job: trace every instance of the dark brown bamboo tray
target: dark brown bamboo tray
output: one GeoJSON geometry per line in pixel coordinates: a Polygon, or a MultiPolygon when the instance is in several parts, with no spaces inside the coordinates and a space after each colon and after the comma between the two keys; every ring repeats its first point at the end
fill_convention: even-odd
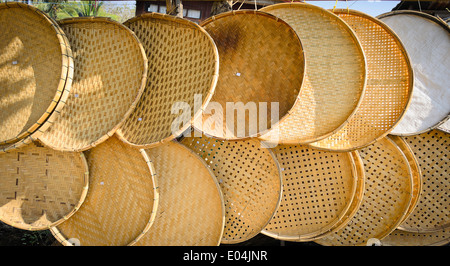
{"type": "Polygon", "coordinates": [[[77,152],[60,152],[45,147],[37,141],[8,153],[0,154],[0,220],[14,227],[26,230],[44,230],[68,220],[80,207],[85,199],[88,188],[89,171],[84,154],[77,152]]]}
{"type": "Polygon", "coordinates": [[[149,68],[145,90],[136,108],[117,133],[122,140],[133,146],[144,148],[154,147],[163,143],[174,139],[180,135],[193,124],[195,120],[200,118],[201,112],[209,102],[215,90],[218,77],[219,65],[218,51],[214,42],[207,32],[197,24],[188,20],[168,15],[153,13],[147,13],[128,20],[124,24],[136,33],[143,45],[149,61],[149,68]]]}

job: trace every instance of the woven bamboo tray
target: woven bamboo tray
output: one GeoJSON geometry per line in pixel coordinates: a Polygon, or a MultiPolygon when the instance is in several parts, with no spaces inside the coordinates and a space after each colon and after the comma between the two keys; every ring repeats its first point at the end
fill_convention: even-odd
{"type": "Polygon", "coordinates": [[[78,244],[82,246],[116,246],[133,245],[149,230],[155,219],[158,206],[159,196],[156,175],[153,164],[143,150],[133,149],[114,136],[94,148],[85,152],[90,172],[89,189],[85,201],[78,211],[71,218],[57,226],[51,228],[51,232],[60,243],[67,246],[78,244]]]}
{"type": "Polygon", "coordinates": [[[442,246],[447,245],[450,241],[450,227],[435,232],[421,233],[416,233],[403,231],[398,229],[393,232],[383,239],[381,242],[383,246],[442,246]]]}
{"type": "Polygon", "coordinates": [[[364,163],[365,175],[365,192],[360,207],[352,219],[348,222],[346,226],[335,232],[319,239],[314,241],[322,245],[339,246],[348,246],[365,245],[370,238],[382,239],[396,229],[403,220],[409,208],[412,197],[412,181],[411,172],[408,161],[403,153],[393,141],[385,137],[371,145],[360,150],[359,153],[364,163]]]}
{"type": "Polygon", "coordinates": [[[0,196],[0,220],[14,227],[26,230],[44,230],[57,225],[68,219],[78,210],[85,199],[88,187],[89,172],[85,157],[82,153],[56,151],[42,146],[38,141],[11,152],[0,155],[0,185],[1,189],[0,196]]]}
{"type": "Polygon", "coordinates": [[[136,108],[117,133],[122,140],[133,146],[149,148],[157,146],[174,139],[183,133],[195,120],[200,118],[201,112],[209,102],[215,89],[218,77],[219,65],[218,51],[214,42],[207,32],[195,23],[188,20],[156,13],[148,13],[128,20],[124,24],[134,31],[144,46],[149,62],[149,68],[145,90],[136,108]]]}
{"type": "Polygon", "coordinates": [[[61,109],[67,97],[67,93],[70,89],[73,72],[73,65],[72,54],[65,35],[61,33],[60,27],[44,13],[32,6],[20,3],[0,3],[0,30],[2,34],[0,38],[0,45],[3,49],[0,55],[0,74],[1,78],[0,83],[0,143],[2,150],[22,140],[35,132],[49,120],[53,112],[61,109]]]}
{"type": "Polygon", "coordinates": [[[399,229],[412,232],[420,233],[434,232],[450,226],[450,206],[448,201],[449,197],[450,185],[448,174],[450,170],[449,155],[450,146],[449,137],[447,133],[435,129],[418,135],[402,137],[410,147],[414,154],[418,162],[422,175],[422,192],[416,207],[406,220],[402,223],[399,229]]]}
{"type": "Polygon", "coordinates": [[[409,55],[414,71],[414,90],[411,102],[404,116],[400,122],[391,132],[391,134],[404,136],[421,134],[433,129],[445,122],[450,113],[450,91],[448,88],[450,72],[450,61],[443,58],[450,58],[450,28],[443,20],[431,15],[422,12],[412,11],[396,11],[383,14],[377,17],[388,25],[399,37],[409,55]]]}
{"type": "Polygon", "coordinates": [[[359,107],[366,86],[366,59],[361,45],[353,30],[341,18],[322,8],[307,3],[283,3],[268,6],[261,9],[282,19],[292,26],[300,38],[304,49],[306,66],[306,71],[302,89],[297,103],[292,109],[289,116],[282,120],[279,124],[266,134],[260,138],[272,142],[293,144],[314,142],[329,136],[336,132],[345,125],[359,107]]]}
{"type": "Polygon", "coordinates": [[[153,226],[135,245],[140,246],[210,246],[219,245],[222,237],[225,220],[225,211],[224,202],[221,190],[215,176],[203,160],[196,154],[181,144],[174,142],[169,142],[163,145],[145,150],[153,163],[158,176],[159,200],[159,206],[153,226]]]}
{"type": "Polygon", "coordinates": [[[376,18],[355,10],[337,9],[333,12],[349,24],[359,38],[367,60],[367,83],[365,93],[356,112],[340,130],[325,139],[309,144],[313,147],[320,149],[339,151],[346,151],[360,149],[369,145],[388,134],[400,120],[408,106],[412,95],[414,75],[407,53],[396,34],[385,24],[376,18]]]}
{"type": "Polygon", "coordinates": [[[56,150],[67,151],[83,151],[93,147],[109,138],[126,119],[134,108],[143,91],[145,85],[147,69],[147,60],[141,44],[132,31],[121,24],[113,21],[108,18],[69,18],[58,22],[66,34],[71,45],[74,57],[75,69],[74,78],[71,91],[65,107],[58,118],[46,132],[38,138],[46,145],[56,150]]]}
{"type": "Polygon", "coordinates": [[[356,168],[356,162],[350,152],[344,153],[321,151],[302,145],[279,145],[272,149],[282,170],[283,184],[283,193],[281,202],[276,214],[261,233],[276,239],[291,241],[312,241],[322,234],[329,231],[342,219],[352,204],[362,192],[363,186],[357,186],[358,179],[361,179],[356,168]]]}
{"type": "Polygon", "coordinates": [[[282,185],[280,168],[272,152],[256,139],[227,141],[205,137],[189,137],[181,140],[182,144],[188,147],[202,158],[212,170],[218,181],[223,194],[225,205],[225,225],[221,244],[233,244],[243,242],[255,236],[263,230],[275,213],[280,203],[282,192],[282,185]]]}
{"type": "Polygon", "coordinates": [[[276,123],[279,118],[287,117],[298,98],[303,82],[305,64],[302,45],[297,35],[290,26],[280,19],[270,14],[253,10],[240,10],[223,13],[205,20],[201,24],[214,40],[217,46],[220,58],[220,73],[216,89],[210,104],[203,113],[201,122],[194,125],[199,130],[210,136],[223,139],[243,139],[261,135],[273,126],[272,121],[276,123]],[[271,104],[278,103],[278,109],[271,104]]]}

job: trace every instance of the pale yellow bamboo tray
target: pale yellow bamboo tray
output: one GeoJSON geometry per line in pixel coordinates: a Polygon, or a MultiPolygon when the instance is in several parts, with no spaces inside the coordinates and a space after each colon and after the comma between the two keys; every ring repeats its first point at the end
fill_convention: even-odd
{"type": "Polygon", "coordinates": [[[214,42],[207,32],[195,23],[188,20],[156,13],[148,13],[128,20],[124,24],[134,31],[144,46],[149,62],[149,68],[145,90],[136,108],[117,133],[122,140],[133,146],[150,148],[175,139],[191,126],[195,119],[199,118],[202,111],[209,102],[215,89],[218,77],[219,65],[218,51],[214,42]]]}
{"type": "Polygon", "coordinates": [[[0,45],[3,49],[0,53],[0,77],[0,139],[1,151],[11,146],[37,131],[51,116],[52,112],[60,110],[64,105],[67,93],[70,89],[73,72],[73,65],[72,54],[65,35],[61,33],[60,26],[43,12],[32,6],[20,3],[8,3],[0,3],[0,45]]]}
{"type": "Polygon", "coordinates": [[[402,223],[399,229],[417,233],[424,233],[437,231],[450,226],[450,206],[449,202],[450,184],[449,178],[450,166],[449,150],[450,150],[449,134],[436,129],[418,135],[401,137],[406,141],[413,152],[418,162],[422,175],[422,192],[416,207],[406,220],[402,223]]]}
{"type": "Polygon", "coordinates": [[[333,134],[345,125],[359,107],[366,86],[366,59],[360,43],[354,32],[345,21],[325,9],[307,3],[283,3],[268,6],[261,9],[282,19],[292,26],[300,38],[304,49],[306,66],[305,77],[299,99],[286,118],[282,120],[266,134],[260,138],[264,140],[277,143],[302,144],[317,141],[333,134]]]}
{"type": "Polygon", "coordinates": [[[434,232],[422,233],[418,233],[408,232],[401,230],[397,229],[382,240],[381,243],[384,246],[440,246],[447,245],[450,241],[450,227],[434,232]]]}
{"type": "Polygon", "coordinates": [[[207,137],[185,137],[181,142],[201,157],[211,169],[216,177],[222,190],[225,203],[225,225],[221,244],[233,244],[243,242],[257,235],[268,223],[276,211],[280,203],[282,191],[282,185],[280,169],[272,152],[256,139],[226,141],[207,137]]]}
{"type": "Polygon", "coordinates": [[[281,202],[276,214],[261,233],[276,239],[291,241],[312,241],[322,234],[332,229],[342,219],[352,204],[362,192],[362,186],[357,186],[358,179],[361,179],[356,168],[356,162],[350,152],[341,153],[317,150],[303,145],[279,145],[272,149],[282,170],[283,186],[283,193],[281,202]]]}
{"type": "Polygon", "coordinates": [[[26,230],[44,230],[57,225],[68,219],[78,210],[85,199],[88,188],[89,171],[84,154],[76,152],[60,152],[44,147],[39,142],[35,142],[8,153],[0,154],[0,220],[14,227],[26,230]]]}
{"type": "Polygon", "coordinates": [[[411,171],[408,161],[403,153],[393,141],[386,137],[358,151],[364,163],[365,175],[365,189],[363,198],[360,207],[352,219],[348,222],[346,226],[335,232],[319,239],[314,241],[322,245],[339,246],[348,246],[365,245],[370,238],[382,239],[397,228],[407,213],[411,202],[413,189],[411,171]]]}
{"type": "Polygon", "coordinates": [[[113,21],[108,18],[89,17],[85,18],[71,18],[58,21],[68,38],[74,55],[75,70],[71,93],[61,114],[48,130],[38,138],[46,145],[56,150],[67,151],[83,151],[95,146],[109,138],[126,119],[134,108],[142,93],[145,85],[147,69],[147,60],[141,44],[133,32],[121,24],[113,21]]]}
{"type": "Polygon", "coordinates": [[[241,10],[226,12],[212,17],[200,23],[214,40],[218,48],[220,59],[220,73],[215,93],[202,116],[202,120],[193,125],[199,130],[210,136],[223,139],[243,139],[260,135],[272,127],[280,118],[288,116],[291,109],[297,100],[303,81],[305,64],[302,45],[297,35],[292,28],[280,19],[270,14],[253,10],[241,10]],[[279,104],[276,108],[272,103],[279,104]]]}
{"type": "Polygon", "coordinates": [[[145,150],[154,165],[158,178],[158,186],[160,198],[155,221],[152,227],[135,245],[140,246],[216,246],[220,244],[223,232],[225,220],[225,208],[222,193],[216,178],[208,166],[199,156],[183,145],[175,142],[168,142],[163,145],[145,150]]]}
{"type": "Polygon", "coordinates": [[[51,232],[60,243],[69,246],[75,244],[83,246],[119,246],[132,245],[142,237],[150,228],[153,224],[158,206],[159,197],[156,173],[146,153],[142,150],[134,149],[114,136],[99,145],[85,152],[90,172],[89,185],[89,190],[82,206],[72,217],[59,225],[51,228],[51,232]]]}
{"type": "Polygon", "coordinates": [[[338,151],[346,151],[360,149],[373,143],[388,134],[399,121],[407,109],[412,95],[414,76],[408,55],[397,35],[385,24],[376,18],[355,10],[337,9],[332,12],[348,23],[355,32],[361,42],[367,61],[367,83],[365,92],[360,105],[346,125],[329,137],[310,144],[314,148],[338,151]]]}

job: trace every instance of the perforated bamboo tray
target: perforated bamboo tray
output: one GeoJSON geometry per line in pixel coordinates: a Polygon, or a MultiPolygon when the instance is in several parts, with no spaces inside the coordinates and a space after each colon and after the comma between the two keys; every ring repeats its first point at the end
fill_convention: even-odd
{"type": "Polygon", "coordinates": [[[321,151],[302,145],[279,145],[272,149],[282,170],[283,186],[283,193],[281,202],[276,214],[261,233],[277,239],[289,241],[312,241],[322,234],[332,229],[342,219],[352,204],[362,192],[363,187],[357,184],[359,178],[356,164],[362,161],[355,161],[350,152],[344,153],[321,151]]]}
{"type": "Polygon", "coordinates": [[[443,58],[450,58],[450,27],[440,18],[422,12],[405,10],[385,13],[377,17],[390,27],[399,37],[409,55],[414,71],[414,90],[411,102],[404,116],[400,122],[391,132],[391,134],[403,136],[414,135],[424,133],[433,129],[444,123],[450,113],[450,91],[448,88],[450,72],[450,61],[443,58]]]}
{"type": "Polygon", "coordinates": [[[260,135],[270,129],[279,118],[288,116],[297,99],[302,86],[305,66],[302,44],[293,29],[282,20],[272,15],[254,10],[240,10],[222,13],[205,20],[201,24],[214,40],[217,46],[220,58],[220,73],[216,89],[211,101],[203,113],[202,120],[194,125],[199,130],[210,136],[223,139],[243,139],[260,135]],[[271,103],[277,103],[279,108],[275,107],[271,103]]]}
{"type": "MultiPolygon", "coordinates": [[[[17,148],[11,145],[17,144],[44,126],[47,120],[52,121],[54,112],[58,112],[64,105],[67,94],[70,89],[73,75],[73,63],[72,54],[65,35],[61,31],[60,27],[49,16],[32,6],[20,3],[0,3],[0,30],[2,34],[0,38],[0,46],[4,48],[0,54],[0,74],[1,78],[0,83],[0,140],[1,150],[17,148]]],[[[25,140],[30,144],[30,140],[25,140]]]]}
{"type": "Polygon", "coordinates": [[[412,189],[411,172],[408,161],[403,153],[393,141],[386,137],[358,151],[364,163],[365,175],[365,192],[360,207],[356,212],[354,216],[346,225],[338,231],[314,241],[322,245],[339,246],[348,246],[365,245],[370,238],[382,239],[396,229],[403,220],[409,208],[412,197],[412,189]]]}
{"type": "Polygon", "coordinates": [[[243,242],[255,236],[263,230],[275,213],[280,203],[282,192],[280,168],[272,152],[256,139],[226,141],[207,137],[194,137],[187,137],[181,140],[181,143],[189,148],[201,157],[211,169],[217,179],[223,194],[225,205],[225,224],[221,244],[231,244],[243,242]]]}
{"type": "Polygon", "coordinates": [[[168,142],[163,145],[145,150],[154,165],[158,177],[158,184],[160,199],[155,221],[152,227],[135,245],[140,246],[210,246],[219,245],[222,237],[225,220],[225,207],[222,192],[214,175],[205,162],[196,154],[181,144],[174,142],[168,142]]]}
{"type": "Polygon", "coordinates": [[[366,59],[360,43],[354,32],[344,20],[324,9],[307,3],[283,3],[264,7],[260,10],[270,13],[284,20],[293,28],[300,38],[304,49],[306,66],[305,77],[299,99],[286,118],[282,120],[266,134],[260,138],[272,142],[289,144],[306,143],[314,142],[329,136],[341,129],[354,114],[359,107],[366,85],[366,59]]]}
{"type": "Polygon", "coordinates": [[[383,239],[381,242],[383,246],[442,246],[447,245],[450,241],[450,227],[434,232],[422,233],[416,233],[403,231],[398,229],[393,232],[383,239]]]}
{"type": "Polygon", "coordinates": [[[71,218],[57,226],[51,228],[51,232],[58,241],[64,245],[69,246],[75,244],[83,246],[122,246],[135,244],[150,228],[154,222],[158,206],[159,196],[156,173],[153,164],[143,150],[134,149],[114,136],[89,151],[84,152],[86,156],[90,172],[89,189],[85,201],[78,211],[71,218]]]}
{"type": "Polygon", "coordinates": [[[339,151],[347,151],[360,149],[369,145],[388,134],[400,120],[407,109],[413,92],[413,72],[408,55],[397,35],[385,24],[376,18],[355,10],[337,9],[333,12],[349,24],[359,38],[367,60],[367,83],[365,93],[359,106],[355,113],[341,129],[325,139],[309,144],[313,147],[320,149],[339,151]]]}
{"type": "Polygon", "coordinates": [[[145,85],[147,69],[147,60],[141,44],[133,32],[121,24],[108,18],[90,17],[86,18],[71,18],[58,21],[68,38],[74,55],[75,70],[71,93],[59,117],[45,133],[38,138],[46,145],[56,150],[67,151],[83,151],[93,147],[109,138],[126,119],[134,108],[143,91],[145,85]]]}
{"type": "Polygon", "coordinates": [[[88,187],[89,172],[85,157],[82,153],[56,151],[43,146],[37,141],[9,153],[0,154],[0,220],[14,227],[26,230],[44,230],[57,225],[68,219],[78,210],[85,199],[88,187]]]}
{"type": "Polygon", "coordinates": [[[149,148],[157,146],[174,139],[183,133],[200,116],[202,111],[209,102],[215,89],[218,77],[219,65],[218,51],[214,42],[206,31],[195,23],[188,20],[156,13],[147,13],[128,20],[124,24],[136,33],[143,45],[149,61],[149,68],[145,90],[136,108],[117,133],[122,140],[133,146],[149,148]]]}
{"type": "Polygon", "coordinates": [[[406,142],[413,152],[418,162],[422,175],[422,192],[416,207],[406,220],[402,223],[399,229],[417,233],[423,233],[434,232],[450,226],[450,208],[448,200],[449,199],[450,183],[448,174],[450,170],[449,155],[450,146],[449,137],[447,133],[435,129],[418,135],[401,137],[406,142]]]}

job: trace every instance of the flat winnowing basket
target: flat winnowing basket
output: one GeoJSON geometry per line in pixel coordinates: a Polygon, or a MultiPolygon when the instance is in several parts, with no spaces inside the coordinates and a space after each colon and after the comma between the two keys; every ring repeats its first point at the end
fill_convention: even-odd
{"type": "Polygon", "coordinates": [[[211,100],[211,104],[207,105],[201,120],[194,124],[197,130],[202,131],[207,135],[222,139],[242,139],[259,136],[272,127],[280,117],[286,117],[297,100],[303,81],[305,64],[302,45],[297,35],[290,26],[280,19],[270,14],[262,12],[249,10],[240,10],[223,13],[212,17],[202,22],[201,26],[209,33],[216,43],[220,59],[220,72],[215,92],[211,100]]]}
{"type": "Polygon", "coordinates": [[[375,18],[355,10],[337,9],[333,12],[349,24],[358,37],[364,50],[367,62],[367,83],[365,92],[359,107],[346,125],[330,136],[317,142],[311,143],[310,146],[320,149],[340,151],[356,150],[367,146],[388,134],[399,121],[407,108],[413,92],[413,71],[407,53],[398,37],[386,24],[375,18]]]}
{"type": "Polygon", "coordinates": [[[263,230],[278,208],[281,198],[282,190],[280,169],[271,151],[256,139],[226,141],[213,138],[193,136],[182,139],[181,143],[188,147],[202,158],[214,173],[222,190],[225,204],[225,225],[221,244],[230,244],[243,242],[255,236],[263,230]]]}
{"type": "Polygon", "coordinates": [[[370,238],[382,239],[396,229],[403,220],[409,208],[411,202],[413,189],[411,172],[408,161],[403,153],[394,142],[385,137],[370,145],[358,151],[364,163],[365,175],[365,187],[364,196],[360,206],[354,216],[346,225],[338,231],[314,241],[322,245],[339,246],[350,246],[365,245],[370,238]]]}
{"type": "Polygon", "coordinates": [[[390,27],[398,36],[405,48],[410,58],[414,74],[414,88],[411,101],[409,106],[401,120],[394,128],[390,134],[404,136],[421,134],[431,130],[437,127],[448,119],[450,112],[450,92],[449,88],[450,66],[450,60],[446,60],[450,55],[450,27],[440,18],[422,12],[406,10],[404,11],[396,11],[383,14],[377,17],[390,27]]]}
{"type": "Polygon", "coordinates": [[[421,134],[412,136],[405,136],[401,138],[409,145],[418,162],[422,175],[422,192],[419,198],[417,205],[408,218],[400,225],[399,229],[417,233],[423,233],[434,232],[450,226],[450,205],[449,200],[450,188],[449,171],[450,173],[449,153],[450,149],[449,134],[436,129],[421,134]]]}
{"type": "Polygon", "coordinates": [[[147,69],[147,60],[141,44],[132,31],[121,24],[108,18],[90,17],[86,18],[72,18],[58,21],[67,36],[73,52],[75,72],[71,92],[65,106],[58,118],[46,132],[39,138],[45,145],[57,150],[68,151],[83,151],[95,146],[112,136],[133,110],[143,91],[145,85],[147,69]]]}
{"type": "Polygon", "coordinates": [[[0,45],[2,49],[0,53],[0,92],[0,143],[2,152],[9,146],[8,150],[16,148],[11,146],[37,131],[52,116],[52,112],[60,110],[64,106],[73,76],[73,65],[72,54],[65,35],[61,31],[60,26],[43,12],[32,6],[20,3],[0,3],[0,45]]]}
{"type": "Polygon", "coordinates": [[[84,154],[75,152],[60,152],[44,147],[39,142],[35,142],[8,153],[0,154],[0,185],[1,189],[0,196],[0,220],[14,227],[26,230],[44,230],[57,225],[68,219],[78,210],[85,199],[88,188],[89,171],[84,154]]]}
{"type": "Polygon", "coordinates": [[[302,43],[305,56],[305,77],[299,99],[286,118],[282,120],[266,134],[260,138],[266,141],[279,143],[302,144],[320,140],[336,132],[345,125],[359,107],[366,85],[366,59],[360,43],[354,32],[345,21],[329,11],[313,5],[304,3],[283,3],[268,6],[261,9],[286,21],[297,33],[302,43]]]}
{"type": "Polygon", "coordinates": [[[383,246],[442,246],[447,245],[450,241],[450,227],[448,227],[435,232],[421,233],[408,232],[401,230],[397,229],[391,233],[381,241],[383,246]]]}
{"type": "Polygon", "coordinates": [[[130,145],[148,148],[153,147],[174,139],[183,133],[200,116],[201,112],[210,101],[217,82],[219,67],[219,59],[217,49],[214,42],[206,31],[195,23],[188,20],[156,13],[148,13],[128,20],[124,24],[134,31],[144,46],[149,62],[149,68],[145,90],[135,110],[117,132],[119,137],[130,145]]]}
{"type": "Polygon", "coordinates": [[[75,244],[83,246],[122,246],[135,244],[151,227],[155,219],[158,206],[159,196],[156,174],[152,163],[145,152],[131,147],[114,136],[99,145],[85,152],[90,172],[89,189],[83,204],[77,212],[69,219],[57,226],[51,228],[51,232],[60,243],[69,246],[75,244]]]}
{"type": "Polygon", "coordinates": [[[185,146],[175,142],[168,142],[163,145],[145,150],[152,162],[158,175],[159,205],[153,227],[134,245],[139,246],[210,246],[219,245],[222,237],[225,220],[225,208],[222,193],[215,176],[205,162],[196,154],[185,146]]]}
{"type": "Polygon", "coordinates": [[[283,193],[281,202],[276,214],[261,233],[277,239],[289,241],[311,241],[334,227],[344,217],[351,205],[361,194],[363,186],[357,186],[359,175],[351,152],[341,153],[316,150],[307,146],[299,145],[277,145],[273,151],[281,168],[283,187],[283,193]]]}

